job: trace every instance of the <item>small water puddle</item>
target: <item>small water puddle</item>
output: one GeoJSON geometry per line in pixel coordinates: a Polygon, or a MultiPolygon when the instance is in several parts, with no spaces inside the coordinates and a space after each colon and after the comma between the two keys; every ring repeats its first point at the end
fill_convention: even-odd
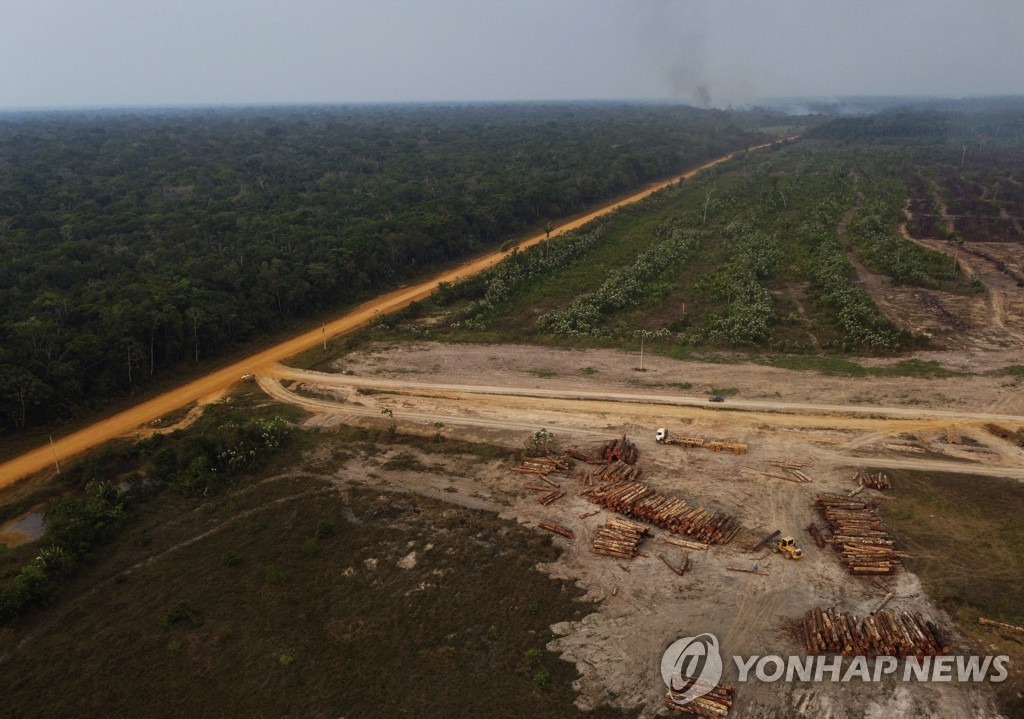
{"type": "Polygon", "coordinates": [[[44,515],[42,508],[38,508],[0,525],[0,543],[13,548],[42,538],[45,533],[44,515]]]}

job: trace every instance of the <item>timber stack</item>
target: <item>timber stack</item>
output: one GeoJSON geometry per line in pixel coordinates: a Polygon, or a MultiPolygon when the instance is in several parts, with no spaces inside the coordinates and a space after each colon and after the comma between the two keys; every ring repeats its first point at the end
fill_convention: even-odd
{"type": "Polygon", "coordinates": [[[724,544],[731,540],[739,530],[739,523],[733,516],[692,506],[684,500],[666,496],[646,484],[635,481],[620,481],[594,487],[582,493],[591,501],[624,515],[647,521],[673,533],[685,535],[710,544],[724,544]]]}
{"type": "Polygon", "coordinates": [[[638,555],[640,543],[649,532],[645,525],[620,518],[609,518],[597,531],[593,544],[593,553],[625,559],[630,559],[638,555]]]}
{"type": "Polygon", "coordinates": [[[607,442],[602,448],[600,454],[601,458],[607,461],[613,461],[618,460],[632,465],[636,463],[638,456],[637,446],[624,435],[619,439],[614,439],[607,442]]]}
{"type": "Polygon", "coordinates": [[[584,486],[593,486],[595,481],[610,482],[625,480],[638,480],[642,473],[640,466],[620,460],[614,460],[578,474],[579,479],[584,486]]]}
{"type": "Polygon", "coordinates": [[[546,476],[554,472],[561,472],[569,470],[569,465],[560,459],[548,457],[538,457],[534,458],[528,457],[522,460],[520,465],[511,469],[512,472],[523,474],[532,474],[546,476]]]}
{"type": "Polygon", "coordinates": [[[1018,446],[1024,448],[1024,430],[1017,430],[1015,432],[995,424],[990,423],[983,426],[989,433],[1004,440],[1015,443],[1018,446]]]}
{"type": "Polygon", "coordinates": [[[892,489],[892,485],[891,480],[886,472],[872,472],[858,471],[855,478],[859,485],[873,489],[880,490],[892,489]]]}
{"type": "Polygon", "coordinates": [[[667,708],[700,717],[705,717],[709,719],[727,716],[734,703],[735,687],[731,685],[718,684],[700,697],[689,698],[683,693],[670,690],[664,695],[664,703],[667,708]]]}
{"type": "Polygon", "coordinates": [[[895,541],[883,527],[876,508],[870,503],[834,495],[822,495],[815,502],[833,534],[831,542],[840,554],[849,574],[856,575],[885,575],[894,573],[900,565],[900,554],[894,550],[895,541]]]}
{"type": "Polygon", "coordinates": [[[803,640],[809,654],[840,654],[846,656],[894,656],[900,658],[911,656],[920,657],[950,654],[952,650],[946,634],[939,626],[923,617],[920,612],[880,611],[873,615],[860,619],[849,613],[840,613],[834,606],[824,610],[815,607],[805,613],[802,624],[803,640]]]}

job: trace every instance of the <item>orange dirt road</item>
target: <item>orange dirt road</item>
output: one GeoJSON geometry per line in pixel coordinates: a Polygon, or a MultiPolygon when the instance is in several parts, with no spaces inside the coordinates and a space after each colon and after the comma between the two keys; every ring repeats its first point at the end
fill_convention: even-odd
{"type": "MultiPolygon", "coordinates": [[[[239,381],[243,375],[258,372],[267,365],[278,362],[321,343],[324,338],[324,329],[314,329],[254,354],[248,357],[54,441],[53,447],[47,444],[0,465],[0,488],[10,485],[19,479],[52,466],[55,454],[58,460],[65,460],[125,434],[174,410],[217,394],[239,381]]],[[[440,282],[452,282],[478,273],[497,263],[505,256],[505,252],[495,251],[414,285],[399,289],[366,302],[339,318],[325,325],[327,339],[347,333],[372,321],[377,314],[395,312],[431,294],[440,282]]],[[[620,207],[634,203],[682,179],[689,179],[700,172],[732,158],[735,152],[716,159],[671,179],[653,184],[633,195],[602,207],[584,216],[560,225],[551,232],[552,236],[577,228],[620,207]]],[[[545,240],[545,234],[538,234],[519,243],[520,250],[545,240]]],[[[776,142],[749,148],[755,150],[767,148],[776,142]]]]}

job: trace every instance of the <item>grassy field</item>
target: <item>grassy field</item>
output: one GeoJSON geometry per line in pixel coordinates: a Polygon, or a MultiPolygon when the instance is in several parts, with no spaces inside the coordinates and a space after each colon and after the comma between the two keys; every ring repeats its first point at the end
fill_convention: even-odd
{"type": "MultiPolygon", "coordinates": [[[[572,667],[544,649],[553,623],[578,617],[591,610],[571,583],[551,580],[533,568],[558,556],[550,538],[494,516],[416,497],[383,494],[356,486],[339,489],[314,476],[289,472],[250,479],[213,501],[167,494],[141,511],[121,538],[101,550],[52,607],[34,613],[15,628],[0,631],[0,678],[4,716],[261,716],[328,717],[575,716],[572,667]]],[[[619,716],[601,709],[587,716],[619,716]]]]}
{"type": "Polygon", "coordinates": [[[1013,668],[1007,683],[995,687],[1009,716],[1024,716],[1024,680],[1019,669],[1024,663],[1024,638],[978,626],[978,617],[1024,626],[1024,524],[1020,519],[1024,512],[1024,487],[1018,481],[953,474],[936,474],[892,470],[894,489],[881,506],[884,518],[893,526],[900,546],[912,555],[905,566],[920,578],[925,590],[953,616],[958,629],[977,652],[1009,654],[1013,668]]]}

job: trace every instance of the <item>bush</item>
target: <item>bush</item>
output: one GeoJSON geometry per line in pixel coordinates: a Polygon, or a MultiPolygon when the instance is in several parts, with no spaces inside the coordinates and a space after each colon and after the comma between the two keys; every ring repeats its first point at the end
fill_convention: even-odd
{"type": "Polygon", "coordinates": [[[268,584],[277,585],[283,585],[287,580],[287,575],[283,568],[275,564],[267,567],[265,571],[265,580],[268,584]]]}
{"type": "Polygon", "coordinates": [[[161,622],[165,627],[170,628],[183,622],[192,627],[197,627],[202,625],[204,621],[202,614],[198,611],[194,609],[185,601],[180,601],[162,615],[161,622]]]}
{"type": "Polygon", "coordinates": [[[77,558],[82,556],[94,546],[109,540],[124,521],[124,507],[119,491],[107,481],[92,481],[87,484],[85,498],[66,496],[55,498],[44,512],[49,535],[56,544],[77,558]]]}
{"type": "Polygon", "coordinates": [[[333,537],[336,535],[336,528],[330,521],[326,520],[319,521],[315,530],[314,535],[317,539],[325,539],[333,537]]]}

